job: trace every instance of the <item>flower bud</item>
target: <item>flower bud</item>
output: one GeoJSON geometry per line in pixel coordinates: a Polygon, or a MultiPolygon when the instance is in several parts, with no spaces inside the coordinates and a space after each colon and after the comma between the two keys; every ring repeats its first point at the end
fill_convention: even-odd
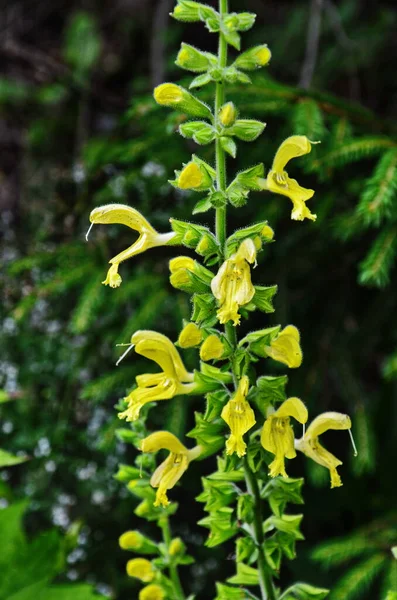
{"type": "Polygon", "coordinates": [[[157,554],[158,550],[157,545],[138,531],[128,531],[120,536],[119,540],[119,544],[122,549],[145,554],[157,554]]]}
{"type": "Polygon", "coordinates": [[[216,334],[212,334],[206,338],[200,349],[200,356],[201,360],[206,361],[220,359],[223,355],[225,351],[225,346],[216,334]]]}
{"type": "Polygon", "coordinates": [[[139,594],[139,600],[164,600],[166,596],[163,588],[156,584],[150,584],[142,589],[139,594]]]}
{"type": "Polygon", "coordinates": [[[147,583],[151,582],[154,578],[156,573],[154,568],[152,564],[149,560],[142,558],[136,558],[127,562],[126,569],[128,576],[136,578],[143,582],[147,583]]]}
{"type": "Polygon", "coordinates": [[[233,134],[239,139],[247,142],[251,142],[258,138],[261,134],[265,128],[266,124],[259,121],[245,119],[247,120],[240,120],[236,121],[229,133],[233,134]]]}
{"type": "Polygon", "coordinates": [[[179,130],[180,134],[185,137],[190,139],[191,137],[197,143],[203,145],[210,143],[214,140],[215,136],[215,131],[213,127],[209,124],[205,122],[201,121],[192,121],[187,123],[180,125],[179,130]]]}
{"type": "Polygon", "coordinates": [[[178,340],[179,346],[182,348],[190,348],[199,345],[202,340],[202,332],[199,328],[195,323],[188,323],[183,329],[180,334],[178,340]]]}
{"type": "Polygon", "coordinates": [[[183,167],[182,171],[175,171],[176,179],[169,182],[174,186],[180,189],[191,189],[195,191],[201,191],[209,189],[213,185],[214,175],[214,170],[204,161],[193,155],[192,160],[183,167]]]}
{"type": "Polygon", "coordinates": [[[237,117],[237,110],[233,102],[228,102],[221,107],[219,114],[219,119],[221,123],[224,127],[229,127],[234,124],[237,117]]]}
{"type": "Polygon", "coordinates": [[[192,116],[199,117],[211,117],[211,112],[208,106],[199,100],[182,87],[172,83],[165,83],[156,87],[154,91],[154,100],[160,105],[169,107],[180,110],[192,116]]]}
{"type": "Polygon", "coordinates": [[[174,556],[183,554],[185,550],[185,545],[181,539],[179,538],[174,538],[171,542],[169,548],[169,552],[170,556],[174,556]]]}
{"type": "Polygon", "coordinates": [[[269,49],[266,44],[264,44],[250,49],[240,55],[235,61],[233,66],[241,69],[250,71],[266,66],[269,62],[271,57],[271,53],[269,49]]]}
{"type": "Polygon", "coordinates": [[[209,53],[203,52],[188,44],[182,43],[181,48],[178,54],[175,64],[180,67],[187,70],[200,73],[200,72],[204,72],[212,65],[217,65],[217,58],[213,55],[209,53]]]}
{"type": "Polygon", "coordinates": [[[207,257],[218,252],[218,246],[214,237],[210,234],[205,234],[201,237],[200,242],[196,245],[196,252],[201,256],[207,257]]]}
{"type": "Polygon", "coordinates": [[[217,14],[215,10],[210,7],[194,1],[188,0],[178,0],[178,4],[171,15],[173,17],[177,20],[187,22],[194,22],[211,18],[216,18],[217,14]]]}

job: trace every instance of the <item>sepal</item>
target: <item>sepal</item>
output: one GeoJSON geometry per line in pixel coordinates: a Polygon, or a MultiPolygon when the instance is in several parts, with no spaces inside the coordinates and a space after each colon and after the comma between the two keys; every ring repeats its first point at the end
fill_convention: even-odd
{"type": "MultiPolygon", "coordinates": [[[[215,237],[207,227],[171,218],[170,221],[172,230],[177,234],[175,238],[176,243],[182,244],[189,248],[194,249],[200,255],[208,259],[214,256],[218,256],[219,250],[219,245],[215,237]]],[[[201,267],[200,274],[206,281],[210,282],[214,276],[213,273],[204,267],[201,267]]]]}
{"type": "Polygon", "coordinates": [[[267,313],[271,313],[275,311],[274,307],[272,303],[273,298],[277,292],[277,285],[267,287],[263,286],[255,286],[255,294],[251,302],[260,310],[267,313]]]}
{"type": "Polygon", "coordinates": [[[257,548],[253,539],[247,536],[248,537],[241,537],[236,540],[236,563],[245,562],[251,563],[256,562],[258,553],[257,548]]]}
{"type": "Polygon", "coordinates": [[[237,152],[237,146],[233,139],[231,137],[223,136],[221,137],[220,138],[220,143],[223,150],[231,156],[233,157],[231,158],[236,158],[237,152]]]}
{"type": "Polygon", "coordinates": [[[285,389],[288,379],[288,375],[283,375],[281,376],[263,376],[259,378],[256,383],[260,399],[263,403],[270,404],[274,404],[285,401],[287,397],[285,389]]]}
{"type": "Polygon", "coordinates": [[[263,243],[268,243],[273,242],[274,232],[267,224],[267,220],[235,231],[227,240],[226,243],[226,256],[227,258],[237,251],[240,244],[247,238],[252,238],[258,250],[260,249],[263,243]]]}
{"type": "Polygon", "coordinates": [[[209,293],[204,294],[195,294],[192,299],[193,303],[193,307],[192,320],[198,323],[203,327],[209,327],[213,326],[217,322],[216,307],[213,295],[209,293]]]}
{"type": "Polygon", "coordinates": [[[203,490],[200,495],[196,497],[196,501],[205,503],[204,510],[208,512],[211,512],[219,510],[224,507],[229,506],[232,502],[234,503],[237,495],[236,488],[232,482],[213,480],[206,478],[202,478],[203,490]]]}
{"type": "Polygon", "coordinates": [[[288,502],[296,504],[303,504],[304,502],[302,495],[302,487],[304,483],[304,478],[295,479],[289,478],[277,477],[269,480],[264,489],[261,495],[262,498],[267,499],[272,511],[276,516],[281,517],[288,502]]]}
{"type": "Polygon", "coordinates": [[[255,23],[256,17],[255,13],[244,12],[242,13],[230,13],[225,17],[224,22],[226,28],[230,30],[241,31],[245,32],[252,28],[255,23]]]}
{"type": "Polygon", "coordinates": [[[216,585],[217,597],[213,600],[242,600],[246,597],[247,599],[251,597],[247,595],[245,597],[246,592],[240,587],[233,587],[217,582],[216,585]]]}
{"type": "Polygon", "coordinates": [[[224,429],[224,423],[219,418],[215,421],[211,422],[206,421],[201,413],[195,412],[195,427],[185,435],[190,438],[194,438],[198,445],[202,446],[203,450],[198,459],[196,460],[201,460],[218,452],[224,444],[224,437],[223,433],[224,429]]]}
{"type": "Polygon", "coordinates": [[[254,519],[254,511],[255,509],[253,495],[246,493],[248,494],[242,494],[238,497],[237,504],[237,516],[238,520],[248,524],[252,523],[254,519]]]}
{"type": "Polygon", "coordinates": [[[264,529],[264,532],[269,532],[275,529],[279,531],[287,534],[296,540],[303,540],[304,537],[300,530],[300,525],[303,518],[303,514],[293,515],[282,514],[281,516],[273,515],[266,519],[263,525],[264,529]]]}
{"type": "Polygon", "coordinates": [[[225,542],[237,534],[237,527],[233,519],[233,509],[229,507],[224,507],[219,510],[212,512],[206,517],[198,522],[199,525],[206,527],[210,529],[210,533],[205,545],[208,547],[214,547],[225,542]]]}
{"type": "Polygon", "coordinates": [[[175,187],[181,189],[190,189],[194,191],[202,191],[210,189],[213,185],[216,177],[216,172],[210,165],[195,155],[192,155],[192,160],[188,163],[183,165],[183,169],[179,171],[175,171],[176,180],[169,180],[169,183],[175,187]]]}
{"type": "Polygon", "coordinates": [[[200,363],[201,371],[194,370],[194,381],[198,386],[195,392],[205,394],[205,393],[217,390],[222,387],[222,384],[229,384],[233,382],[233,377],[231,373],[203,362],[200,363]]]}
{"type": "Polygon", "coordinates": [[[182,87],[172,83],[163,83],[155,88],[154,93],[155,100],[159,105],[173,108],[181,111],[193,117],[212,118],[212,114],[210,108],[182,87]]]}
{"type": "Polygon", "coordinates": [[[204,415],[204,419],[207,421],[211,421],[219,417],[220,417],[223,407],[227,402],[229,398],[228,392],[224,389],[220,390],[217,390],[206,394],[206,409],[204,415]]]}
{"type": "Polygon", "coordinates": [[[269,356],[263,346],[270,345],[271,341],[276,338],[281,328],[281,326],[272,327],[255,331],[248,334],[239,342],[239,347],[243,346],[246,344],[248,344],[250,351],[254,352],[258,356],[264,358],[269,356]]]}

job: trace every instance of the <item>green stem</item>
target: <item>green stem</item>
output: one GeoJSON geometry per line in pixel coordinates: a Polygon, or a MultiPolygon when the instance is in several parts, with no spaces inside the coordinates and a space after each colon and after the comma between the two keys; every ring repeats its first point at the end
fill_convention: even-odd
{"type": "MultiPolygon", "coordinates": [[[[264,538],[262,522],[261,500],[258,485],[255,474],[251,470],[247,460],[244,460],[244,467],[247,489],[254,499],[254,523],[253,523],[255,539],[258,551],[258,567],[262,600],[276,600],[271,571],[266,561],[263,548],[264,538]]],[[[217,190],[225,192],[227,186],[226,165],[226,156],[218,137],[216,143],[216,166],[217,190]]],[[[227,235],[226,220],[226,206],[216,209],[216,237],[222,249],[222,260],[224,257],[224,249],[227,235]]],[[[216,82],[215,111],[215,125],[218,131],[220,127],[219,118],[219,110],[225,102],[225,88],[223,82],[216,82]]],[[[224,69],[227,65],[227,43],[221,31],[219,39],[219,49],[218,58],[220,67],[224,69]]],[[[236,329],[230,321],[225,326],[225,333],[233,348],[237,347],[237,338],[236,329]]],[[[228,12],[228,0],[219,0],[219,11],[222,19],[228,12]]],[[[233,373],[236,388],[238,383],[237,379],[233,373]]]]}
{"type": "Polygon", "coordinates": [[[169,554],[169,549],[171,542],[171,534],[168,516],[164,516],[159,520],[159,524],[162,530],[163,537],[163,541],[166,546],[167,550],[169,565],[169,571],[170,577],[174,590],[175,596],[175,600],[185,600],[185,596],[180,580],[178,571],[177,566],[172,564],[172,559],[169,554]]]}
{"type": "Polygon", "coordinates": [[[259,489],[255,474],[252,471],[245,457],[244,464],[244,468],[247,487],[248,491],[254,499],[254,517],[253,526],[258,555],[258,566],[260,587],[263,600],[276,600],[275,590],[270,569],[267,563],[263,548],[264,541],[263,524],[263,517],[261,507],[261,501],[259,489]]]}
{"type": "MultiPolygon", "coordinates": [[[[225,152],[220,143],[220,139],[216,138],[216,164],[217,190],[223,192],[226,190],[226,159],[225,152]]],[[[226,206],[221,208],[216,209],[216,236],[220,244],[223,255],[226,238],[226,206]]],[[[222,81],[216,83],[215,112],[215,125],[218,130],[219,127],[219,112],[225,101],[225,83],[222,81]]],[[[227,67],[227,43],[221,31],[219,38],[219,44],[218,55],[219,65],[221,69],[227,67]]],[[[219,0],[219,11],[222,19],[228,12],[228,0],[219,0]]]]}

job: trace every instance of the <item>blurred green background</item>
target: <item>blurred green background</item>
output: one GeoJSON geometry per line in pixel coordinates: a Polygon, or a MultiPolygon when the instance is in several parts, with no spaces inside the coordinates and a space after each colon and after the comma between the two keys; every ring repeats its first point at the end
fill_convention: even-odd
{"type": "MultiPolygon", "coordinates": [[[[1,272],[0,449],[29,455],[30,460],[0,472],[0,507],[28,499],[24,524],[29,540],[54,527],[65,536],[62,567],[50,574],[60,583],[89,583],[108,598],[136,598],[138,588],[125,574],[126,553],[118,549],[117,538],[124,530],[148,526],[133,514],[135,501],[114,477],[118,463],[132,462],[136,450],[118,440],[115,431],[120,425],[113,407],[147,365],[144,360],[131,356],[116,369],[117,343],[126,342],[137,328],[158,329],[176,340],[182,319],[190,316],[188,300],[168,284],[168,259],[176,252],[171,249],[152,250],[122,265],[123,286],[115,291],[102,285],[109,258],[132,243],[131,232],[117,226],[93,228],[88,245],[84,238],[91,209],[103,203],[126,202],[138,208],[160,232],[169,230],[169,216],[188,220],[198,195],[177,192],[166,182],[193,151],[213,162],[212,150],[182,139],[175,133],[182,116],[154,106],[151,88],[166,79],[180,82],[185,76],[173,63],[181,40],[214,51],[217,39],[198,25],[184,25],[171,20],[172,0],[14,1],[0,7],[0,144],[1,272]]],[[[329,409],[350,413],[360,456],[354,459],[347,436],[330,434],[326,444],[345,462],[341,470],[344,488],[329,491],[327,473],[299,457],[289,465],[291,477],[306,474],[304,536],[298,559],[285,565],[280,577],[284,586],[297,578],[334,589],[331,600],[384,599],[386,589],[397,589],[397,572],[390,548],[397,543],[396,484],[397,298],[397,142],[396,135],[397,81],[395,75],[397,14],[394,0],[368,4],[363,0],[231,0],[231,9],[257,12],[257,26],[244,36],[243,45],[267,42],[274,54],[268,71],[255,77],[253,85],[229,90],[244,116],[267,121],[265,133],[255,144],[241,146],[237,160],[229,160],[230,174],[263,160],[267,169],[280,142],[294,132],[322,142],[294,171],[302,185],[317,190],[309,208],[319,216],[315,224],[290,221],[290,203],[280,196],[252,194],[246,208],[230,210],[230,229],[267,218],[276,233],[276,243],[269,246],[254,275],[258,284],[279,284],[275,315],[255,317],[253,327],[292,322],[301,329],[304,357],[302,369],[290,373],[289,394],[302,397],[313,415],[329,409]]],[[[203,516],[202,506],[193,500],[200,491],[200,477],[212,471],[212,460],[193,465],[172,497],[181,502],[173,533],[183,536],[197,562],[181,571],[184,583],[202,599],[214,597],[213,582],[233,574],[232,545],[209,551],[203,545],[207,533],[194,523],[203,516]]],[[[150,411],[149,427],[165,427],[181,436],[193,426],[193,411],[203,408],[200,398],[177,398],[150,411]]],[[[196,365],[196,353],[183,354],[190,369],[196,365]]],[[[199,222],[212,225],[212,216],[207,212],[199,222]]],[[[200,95],[211,102],[209,85],[200,95]]]]}

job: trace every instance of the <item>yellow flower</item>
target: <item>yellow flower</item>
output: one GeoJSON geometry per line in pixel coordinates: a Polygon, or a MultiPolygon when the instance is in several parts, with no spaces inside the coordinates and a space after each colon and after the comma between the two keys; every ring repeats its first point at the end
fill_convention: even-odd
{"type": "Polygon", "coordinates": [[[226,453],[231,456],[235,451],[240,458],[246,454],[246,444],[243,439],[243,435],[252,428],[256,421],[254,413],[246,399],[249,387],[249,381],[247,376],[243,376],[240,381],[238,388],[235,394],[224,407],[222,411],[221,416],[225,422],[230,426],[231,434],[226,443],[226,453]]]}
{"type": "Polygon", "coordinates": [[[205,340],[202,345],[200,349],[200,356],[201,360],[206,361],[217,359],[222,357],[225,351],[225,346],[216,334],[210,334],[205,340]]]}
{"type": "Polygon", "coordinates": [[[183,329],[180,334],[178,340],[180,347],[185,348],[189,348],[197,346],[202,340],[202,332],[199,328],[195,323],[188,323],[183,329]]]}
{"type": "Polygon", "coordinates": [[[184,270],[186,269],[190,271],[194,271],[195,267],[195,262],[192,258],[184,256],[180,256],[170,260],[169,265],[169,269],[172,274],[180,270],[184,270]]]}
{"type": "Polygon", "coordinates": [[[286,458],[292,459],[297,455],[294,446],[294,435],[293,430],[290,424],[290,417],[294,418],[302,424],[306,423],[308,418],[308,413],[306,407],[299,398],[293,397],[283,402],[279,408],[267,418],[264,424],[261,435],[261,443],[264,449],[274,454],[275,458],[269,466],[269,476],[275,477],[281,474],[283,477],[287,477],[284,460],[286,458]]]}
{"type": "Polygon", "coordinates": [[[158,233],[138,211],[131,207],[120,204],[111,204],[95,208],[90,215],[90,221],[92,224],[112,224],[116,223],[125,225],[136,231],[140,234],[136,242],[128,248],[109,261],[111,265],[106,278],[102,283],[114,288],[119,287],[122,281],[121,277],[118,273],[118,268],[120,263],[148,249],[159,246],[165,245],[177,235],[173,232],[162,234],[158,233]]]}
{"type": "Polygon", "coordinates": [[[156,572],[152,564],[149,560],[142,558],[136,558],[128,561],[126,566],[127,574],[131,577],[137,578],[143,582],[148,583],[154,579],[156,572]]]}
{"type": "Polygon", "coordinates": [[[137,375],[136,379],[137,387],[125,399],[128,403],[128,408],[123,412],[119,413],[119,418],[134,421],[138,419],[141,408],[148,402],[170,399],[177,395],[191,393],[195,387],[193,381],[194,375],[186,371],[180,356],[174,345],[165,335],[152,331],[138,331],[131,337],[131,344],[135,346],[135,351],[145,357],[156,362],[162,369],[161,373],[137,375]]]}
{"type": "Polygon", "coordinates": [[[141,590],[139,594],[139,600],[165,600],[165,592],[163,588],[156,584],[150,584],[141,590]]]}
{"type": "Polygon", "coordinates": [[[199,166],[195,162],[191,161],[185,166],[179,175],[177,179],[177,184],[179,188],[184,189],[192,189],[199,188],[202,184],[204,180],[204,176],[199,166]]]}
{"type": "Polygon", "coordinates": [[[259,66],[266,66],[269,62],[271,58],[271,53],[269,49],[266,45],[263,45],[258,48],[255,54],[259,66]]]}
{"type": "Polygon", "coordinates": [[[156,498],[154,506],[167,506],[169,502],[166,491],[174,487],[188,467],[189,463],[200,455],[202,449],[199,445],[189,451],[172,433],[164,431],[160,431],[152,434],[145,438],[141,443],[141,450],[144,452],[156,452],[163,449],[167,449],[170,453],[167,459],[157,467],[150,481],[152,487],[157,488],[156,498]]]}
{"type": "Polygon", "coordinates": [[[318,438],[321,434],[328,430],[346,430],[351,428],[351,421],[348,415],[335,412],[327,412],[320,415],[313,420],[303,437],[295,442],[295,447],[316,462],[330,470],[331,484],[331,488],[338,487],[342,485],[341,479],[337,471],[337,467],[343,464],[341,461],[328,451],[319,443],[318,438]]]}
{"type": "Polygon", "coordinates": [[[174,556],[182,554],[185,550],[185,545],[181,539],[182,538],[174,538],[171,542],[169,548],[169,552],[170,556],[174,556]]]}
{"type": "Polygon", "coordinates": [[[266,353],[275,360],[287,365],[290,368],[298,368],[302,362],[302,351],[300,345],[300,335],[298,330],[295,326],[289,325],[283,329],[275,339],[271,341],[270,346],[265,346],[266,353]]]}
{"type": "Polygon", "coordinates": [[[215,297],[219,302],[220,306],[217,315],[221,324],[225,324],[231,319],[236,327],[240,322],[239,307],[249,303],[255,294],[255,289],[251,281],[251,274],[249,264],[256,262],[256,248],[254,242],[248,238],[242,242],[237,252],[224,262],[216,275],[211,282],[211,288],[215,297]]]}
{"type": "Polygon", "coordinates": [[[289,197],[292,201],[293,207],[291,218],[295,220],[302,220],[306,218],[316,221],[316,215],[312,214],[305,204],[314,194],[314,190],[308,189],[301,187],[295,179],[291,179],[288,174],[284,169],[287,163],[292,159],[306,154],[311,151],[311,144],[306,136],[300,136],[296,135],[288,138],[281,144],[275,156],[272,167],[267,177],[266,184],[269,191],[289,197]]]}

